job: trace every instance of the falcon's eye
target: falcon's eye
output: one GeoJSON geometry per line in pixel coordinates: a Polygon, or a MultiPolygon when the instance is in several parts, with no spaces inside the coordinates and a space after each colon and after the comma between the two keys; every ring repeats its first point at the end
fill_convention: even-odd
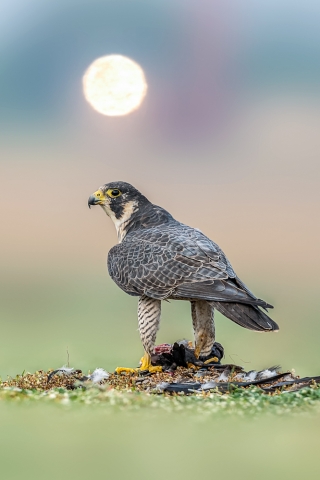
{"type": "Polygon", "coordinates": [[[119,197],[121,195],[121,191],[118,189],[108,189],[107,194],[108,196],[112,198],[119,197]]]}

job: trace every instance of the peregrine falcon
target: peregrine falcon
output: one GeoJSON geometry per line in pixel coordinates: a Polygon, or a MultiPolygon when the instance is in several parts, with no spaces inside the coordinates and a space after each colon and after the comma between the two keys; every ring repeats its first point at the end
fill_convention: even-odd
{"type": "Polygon", "coordinates": [[[188,300],[191,304],[191,311],[195,340],[195,356],[209,356],[215,341],[214,310],[216,309],[232,321],[245,328],[260,332],[278,331],[278,325],[260,309],[274,308],[255,296],[237,276],[227,258],[219,246],[197,229],[187,226],[174,219],[170,213],[151,202],[133,186],[125,182],[119,181],[105,184],[89,197],[88,206],[99,205],[112,220],[116,228],[119,243],[110,250],[108,256],[108,270],[111,277],[122,290],[132,296],[138,296],[138,322],[140,336],[145,352],[140,369],[153,371],[158,367],[152,367],[151,360],[160,320],[162,300],[188,300]]]}

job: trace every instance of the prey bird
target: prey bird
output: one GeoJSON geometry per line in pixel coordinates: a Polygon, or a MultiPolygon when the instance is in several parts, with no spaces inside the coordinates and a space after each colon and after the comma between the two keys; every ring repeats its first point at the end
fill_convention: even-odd
{"type": "MultiPolygon", "coordinates": [[[[188,300],[191,304],[191,311],[195,340],[195,356],[209,357],[215,340],[214,309],[244,328],[260,332],[278,331],[278,325],[261,309],[273,308],[270,304],[256,297],[237,276],[226,256],[217,244],[212,241],[199,230],[183,224],[173,218],[171,214],[162,208],[152,203],[134,187],[126,182],[119,181],[105,184],[89,197],[88,206],[100,205],[113,222],[116,229],[119,243],[110,250],[108,256],[108,270],[111,277],[122,290],[132,296],[138,296],[138,319],[139,331],[145,354],[141,361],[140,370],[157,371],[158,367],[153,367],[151,361],[160,321],[162,300],[188,300]]],[[[132,370],[118,367],[117,372],[132,370]]]]}

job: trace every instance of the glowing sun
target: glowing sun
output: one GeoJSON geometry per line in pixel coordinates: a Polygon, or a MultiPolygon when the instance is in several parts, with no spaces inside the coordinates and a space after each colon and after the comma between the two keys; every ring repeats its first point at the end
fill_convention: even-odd
{"type": "Polygon", "coordinates": [[[135,62],[129,58],[121,55],[109,55],[96,59],[88,68],[83,77],[83,88],[85,97],[92,107],[100,113],[109,116],[119,116],[128,114],[137,109],[141,104],[147,92],[147,85],[144,73],[141,67],[135,62]]]}

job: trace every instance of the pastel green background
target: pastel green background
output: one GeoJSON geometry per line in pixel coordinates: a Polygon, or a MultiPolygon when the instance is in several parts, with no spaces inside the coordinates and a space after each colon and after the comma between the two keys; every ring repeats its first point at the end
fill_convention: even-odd
{"type": "MultiPolygon", "coordinates": [[[[184,223],[199,228],[223,248],[239,276],[258,296],[275,305],[272,315],[280,326],[280,333],[261,335],[245,330],[217,314],[217,338],[225,347],[227,362],[235,362],[250,370],[279,364],[302,375],[319,375],[319,243],[320,59],[319,4],[313,0],[297,3],[288,0],[223,2],[202,0],[67,1],[5,0],[0,7],[0,210],[1,226],[0,377],[40,369],[57,368],[66,363],[68,348],[71,366],[88,371],[100,366],[111,371],[118,365],[135,366],[142,354],[136,319],[137,300],[122,293],[107,277],[106,252],[117,242],[113,225],[99,208],[87,209],[87,197],[102,184],[116,179],[130,182],[184,223]],[[123,118],[107,118],[93,111],[83,98],[81,78],[94,58],[112,53],[128,55],[143,67],[149,85],[147,97],[139,110],[123,118]]],[[[254,420],[217,416],[201,418],[191,411],[183,415],[153,411],[130,413],[116,412],[110,407],[0,404],[1,479],[105,477],[109,478],[218,477],[223,478],[318,478],[319,415],[288,418],[262,416],[254,420]]],[[[188,303],[181,302],[165,303],[158,343],[193,337],[188,303]]]]}

